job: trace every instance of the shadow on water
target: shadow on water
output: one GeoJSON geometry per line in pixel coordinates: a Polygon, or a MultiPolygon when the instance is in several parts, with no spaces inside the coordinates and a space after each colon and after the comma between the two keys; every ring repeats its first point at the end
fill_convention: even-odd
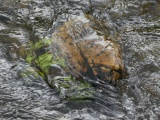
{"type": "MultiPolygon", "coordinates": [[[[0,3],[0,84],[0,119],[14,120],[26,119],[30,120],[35,119],[49,120],[53,119],[62,120],[112,120],[116,119],[127,120],[135,120],[152,119],[156,120],[160,119],[160,105],[159,101],[160,97],[160,53],[160,43],[159,39],[160,35],[160,19],[159,9],[160,5],[158,0],[141,0],[137,1],[127,0],[80,0],[66,0],[45,0],[47,1],[39,0],[40,1],[23,0],[19,1],[15,0],[1,0],[0,3]],[[84,13],[92,14],[93,17],[102,22],[94,22],[93,26],[99,31],[99,34],[109,36],[122,45],[123,50],[124,62],[129,74],[128,78],[121,80],[118,86],[114,87],[110,85],[106,85],[102,87],[98,86],[93,88],[95,92],[93,99],[87,100],[68,100],[61,99],[59,92],[55,89],[52,89],[47,85],[42,76],[39,75],[35,67],[25,61],[26,57],[31,50],[30,43],[35,43],[45,37],[50,38],[53,32],[71,16],[76,16],[84,13]]],[[[39,50],[36,54],[42,54],[43,50],[39,50]]]]}

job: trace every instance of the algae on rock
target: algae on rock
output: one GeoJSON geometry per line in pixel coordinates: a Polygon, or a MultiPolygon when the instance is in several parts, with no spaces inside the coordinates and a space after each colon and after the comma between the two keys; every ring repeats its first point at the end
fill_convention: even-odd
{"type": "MultiPolygon", "coordinates": [[[[36,66],[38,74],[42,77],[44,78],[48,85],[52,87],[52,88],[56,88],[59,92],[60,97],[63,98],[70,100],[82,100],[84,99],[93,97],[94,91],[93,87],[89,84],[84,81],[80,81],[76,80],[76,78],[71,76],[67,73],[65,73],[61,76],[54,75],[54,73],[52,74],[49,73],[50,66],[54,64],[59,66],[63,68],[61,69],[65,69],[66,65],[66,60],[61,56],[54,54],[50,53],[47,49],[48,49],[50,44],[51,44],[51,39],[42,39],[35,43],[36,44],[31,43],[31,50],[29,55],[27,56],[26,61],[34,66],[36,66]],[[36,53],[35,51],[40,49],[42,48],[47,48],[45,52],[40,55],[36,55],[36,53]]],[[[26,71],[21,74],[24,77],[28,76],[31,73],[26,71]]]]}

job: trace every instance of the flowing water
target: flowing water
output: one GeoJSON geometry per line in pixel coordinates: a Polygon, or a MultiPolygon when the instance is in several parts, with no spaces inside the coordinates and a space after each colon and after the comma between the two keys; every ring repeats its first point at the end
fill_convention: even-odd
{"type": "Polygon", "coordinates": [[[118,119],[123,120],[160,120],[160,12],[160,0],[0,0],[0,120],[71,120],[114,120],[118,119]],[[97,30],[102,34],[109,36],[122,45],[124,62],[128,73],[128,77],[120,81],[117,87],[109,85],[104,88],[100,88],[96,89],[95,100],[69,101],[61,99],[57,90],[50,88],[42,77],[37,73],[32,65],[26,62],[26,57],[30,49],[30,42],[35,42],[41,38],[46,37],[50,38],[53,32],[71,16],[78,16],[85,13],[90,14],[100,21],[103,21],[103,24],[93,23],[97,30]],[[26,73],[27,70],[30,74],[26,73]]]}

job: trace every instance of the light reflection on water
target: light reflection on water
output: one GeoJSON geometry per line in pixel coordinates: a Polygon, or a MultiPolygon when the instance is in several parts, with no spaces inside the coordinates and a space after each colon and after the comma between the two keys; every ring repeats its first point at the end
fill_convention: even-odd
{"type": "MultiPolygon", "coordinates": [[[[23,60],[23,54],[19,54],[16,49],[16,45],[28,48],[27,43],[30,38],[28,28],[25,29],[25,21],[28,26],[34,26],[35,33],[41,37],[45,34],[50,34],[61,24],[66,20],[66,15],[63,14],[64,12],[72,14],[78,14],[84,6],[88,6],[89,2],[83,1],[77,1],[71,0],[68,5],[67,2],[59,1],[58,5],[53,7],[54,2],[49,0],[45,2],[41,1],[36,1],[29,5],[23,4],[23,9],[18,9],[17,26],[12,23],[12,17],[15,18],[9,13],[14,10],[15,4],[6,1],[3,3],[10,4],[10,8],[5,8],[6,5],[2,6],[0,10],[5,12],[2,17],[6,18],[7,24],[2,20],[0,20],[0,95],[0,119],[8,120],[19,119],[26,119],[30,120],[35,119],[49,120],[53,119],[68,120],[75,119],[94,120],[118,119],[133,120],[152,119],[156,120],[160,119],[160,51],[160,30],[159,13],[157,13],[158,5],[154,0],[148,4],[147,1],[116,0],[116,4],[112,9],[96,7],[95,11],[92,11],[95,16],[100,19],[107,19],[111,24],[107,24],[111,35],[118,31],[121,32],[124,61],[129,74],[128,78],[124,79],[117,88],[108,87],[104,90],[97,88],[97,93],[95,96],[95,101],[81,101],[77,102],[61,100],[58,96],[58,92],[55,90],[48,87],[45,82],[40,76],[36,77],[31,75],[23,78],[19,75],[24,69],[29,68],[34,69],[23,60]],[[41,23],[36,22],[40,19],[35,16],[39,16],[43,18],[41,23]],[[24,22],[21,23],[21,20],[24,16],[24,22]],[[16,66],[11,70],[9,69],[16,64],[16,66]],[[116,27],[112,30],[110,25],[116,27]],[[43,19],[46,15],[47,20],[43,19]],[[145,10],[142,10],[142,4],[145,10]],[[44,9],[45,10],[41,13],[39,12],[44,9]],[[50,28],[53,22],[53,28],[50,28]],[[148,6],[147,10],[145,5],[149,5],[148,6]],[[54,17],[55,21],[51,21],[54,17]],[[49,7],[44,8],[45,5],[49,7]],[[38,6],[39,4],[39,8],[35,9],[38,6]],[[153,10],[154,14],[150,11],[153,10]],[[7,19],[6,16],[10,17],[7,19]],[[76,9],[78,5],[78,9],[76,9]]],[[[23,0],[27,2],[31,0],[23,0]]],[[[106,2],[103,0],[99,2],[106,2]]]]}

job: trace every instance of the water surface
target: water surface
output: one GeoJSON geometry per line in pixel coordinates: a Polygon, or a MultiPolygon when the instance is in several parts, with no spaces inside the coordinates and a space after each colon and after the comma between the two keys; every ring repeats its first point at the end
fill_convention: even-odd
{"type": "Polygon", "coordinates": [[[0,3],[0,119],[5,120],[33,120],[49,120],[53,119],[62,120],[113,120],[117,119],[124,120],[160,120],[160,39],[160,4],[158,0],[96,0],[39,0],[1,0],[0,3]],[[97,19],[103,22],[103,26],[98,22],[94,22],[93,24],[99,32],[100,34],[110,36],[122,45],[124,62],[129,75],[128,77],[120,81],[119,85],[115,87],[108,85],[104,88],[97,88],[94,101],[90,100],[82,101],[67,101],[60,98],[56,89],[51,89],[39,74],[35,70],[33,66],[25,61],[25,59],[30,49],[30,41],[35,42],[44,37],[51,37],[52,33],[70,17],[85,14],[83,13],[92,14],[97,19]],[[21,74],[27,69],[27,70],[33,74],[21,74]]]}

